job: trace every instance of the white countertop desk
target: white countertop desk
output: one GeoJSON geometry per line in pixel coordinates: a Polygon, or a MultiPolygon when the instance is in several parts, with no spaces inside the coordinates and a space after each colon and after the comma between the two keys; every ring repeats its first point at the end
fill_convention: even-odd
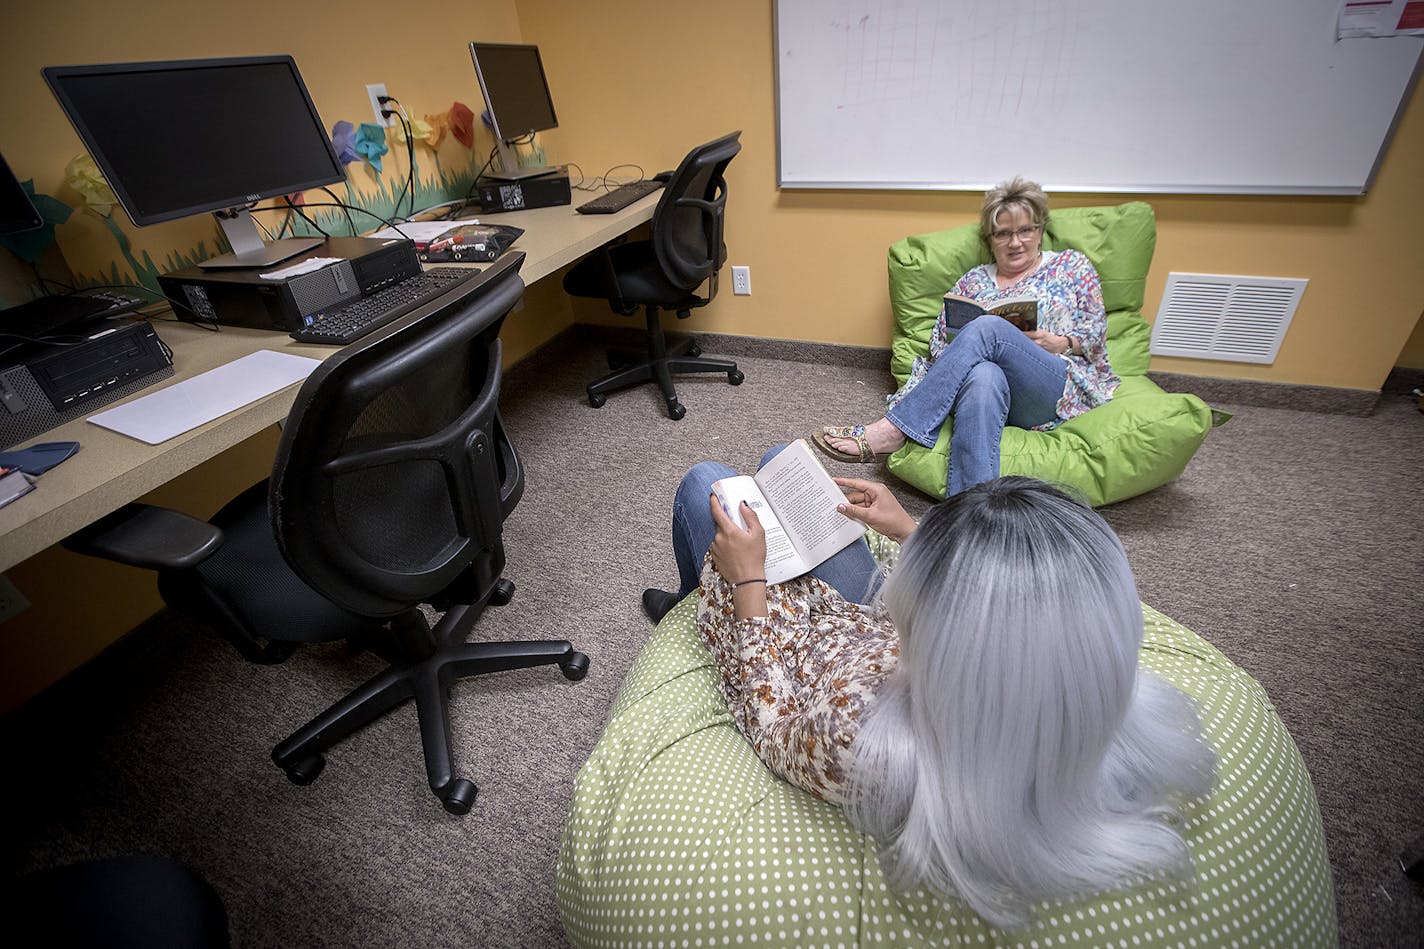
{"type": "MultiPolygon", "coordinates": [[[[85,526],[286,417],[298,388],[294,385],[153,447],[78,418],[14,447],[49,441],[80,441],[81,449],[75,456],[43,475],[35,491],[0,509],[0,572],[9,568],[85,526]]],[[[606,215],[578,215],[571,205],[483,216],[481,222],[513,225],[525,230],[513,247],[527,255],[520,275],[530,285],[652,218],[660,191],[619,212],[606,215]]],[[[261,349],[321,358],[336,351],[335,347],[298,343],[285,334],[228,326],[215,333],[182,322],[154,321],[160,336],[173,350],[174,375],[129,397],[138,398],[261,349]]],[[[121,402],[93,409],[95,414],[121,402]]]]}

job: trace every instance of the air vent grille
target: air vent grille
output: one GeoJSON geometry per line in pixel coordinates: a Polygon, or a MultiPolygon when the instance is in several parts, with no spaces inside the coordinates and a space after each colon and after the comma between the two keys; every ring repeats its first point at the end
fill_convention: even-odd
{"type": "Polygon", "coordinates": [[[1304,279],[1177,273],[1170,273],[1153,327],[1150,352],[1159,355],[1268,364],[1273,362],[1308,281],[1304,279]]]}

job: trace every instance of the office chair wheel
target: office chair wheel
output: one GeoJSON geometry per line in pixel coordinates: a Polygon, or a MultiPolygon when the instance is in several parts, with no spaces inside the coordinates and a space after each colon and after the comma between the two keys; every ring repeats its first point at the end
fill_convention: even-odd
{"type": "Polygon", "coordinates": [[[600,408],[606,403],[606,396],[600,393],[601,394],[590,393],[587,398],[588,404],[594,408],[600,408]]]}
{"type": "Polygon", "coordinates": [[[494,584],[488,602],[499,607],[510,602],[515,592],[515,584],[505,578],[500,578],[494,584]]]}
{"type": "Polygon", "coordinates": [[[570,653],[568,657],[560,663],[560,670],[569,681],[579,681],[586,676],[590,663],[588,656],[580,652],[575,651],[570,653]]]}
{"type": "Polygon", "coordinates": [[[686,413],[685,407],[681,403],[674,399],[668,401],[668,414],[671,419],[678,420],[684,417],[686,413]]]}
{"type": "Polygon", "coordinates": [[[477,795],[477,788],[473,781],[463,778],[454,778],[436,793],[441,799],[444,809],[452,815],[463,816],[471,810],[477,795]]]}
{"type": "Polygon", "coordinates": [[[728,381],[730,385],[735,386],[742,384],[745,378],[744,374],[740,370],[734,369],[728,371],[728,381]]]}
{"type": "Polygon", "coordinates": [[[314,754],[282,766],[289,780],[299,786],[308,786],[319,776],[325,765],[325,757],[320,754],[314,754]]]}

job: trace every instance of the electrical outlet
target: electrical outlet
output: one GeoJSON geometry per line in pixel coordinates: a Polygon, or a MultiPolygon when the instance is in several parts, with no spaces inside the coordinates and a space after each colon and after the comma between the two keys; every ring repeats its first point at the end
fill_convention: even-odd
{"type": "Polygon", "coordinates": [[[30,606],[28,601],[6,576],[0,573],[0,622],[3,622],[22,612],[30,606]]]}
{"type": "Polygon", "coordinates": [[[394,125],[394,117],[386,117],[381,114],[388,106],[380,102],[379,97],[388,95],[385,84],[367,84],[366,88],[376,123],[384,127],[394,125]]]}
{"type": "Polygon", "coordinates": [[[734,295],[751,295],[751,289],[750,274],[748,266],[732,266],[733,288],[734,295]]]}

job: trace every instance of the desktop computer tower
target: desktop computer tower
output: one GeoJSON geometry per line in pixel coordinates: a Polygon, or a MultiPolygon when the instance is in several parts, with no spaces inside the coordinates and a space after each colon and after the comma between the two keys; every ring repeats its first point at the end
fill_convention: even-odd
{"type": "Polygon", "coordinates": [[[299,256],[264,269],[210,270],[192,267],[159,276],[160,285],[180,320],[249,327],[288,333],[303,326],[307,315],[374,293],[422,271],[414,244],[411,240],[346,237],[333,237],[299,256]],[[309,272],[280,277],[273,276],[312,258],[339,258],[338,262],[309,272]]]}
{"type": "Polygon", "coordinates": [[[27,346],[0,359],[0,448],[8,448],[127,396],[174,374],[171,355],[149,322],[113,319],[89,328],[88,339],[65,347],[27,346]]]}
{"type": "Polygon", "coordinates": [[[478,185],[477,191],[480,213],[520,210],[571,204],[571,186],[566,166],[559,166],[554,173],[516,180],[489,180],[478,185]]]}

